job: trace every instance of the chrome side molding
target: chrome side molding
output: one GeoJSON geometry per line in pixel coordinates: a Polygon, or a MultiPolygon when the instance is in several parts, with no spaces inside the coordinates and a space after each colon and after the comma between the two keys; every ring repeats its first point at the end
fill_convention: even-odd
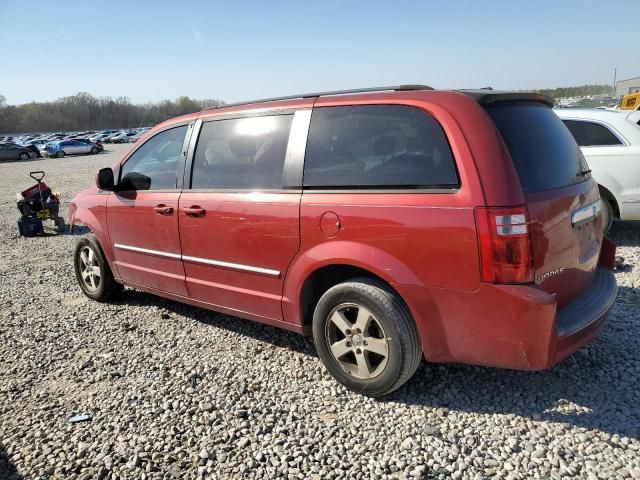
{"type": "Polygon", "coordinates": [[[190,262],[203,264],[238,271],[257,274],[276,278],[280,277],[280,271],[271,269],[216,260],[189,256],[143,248],[120,244],[114,244],[115,248],[122,250],[168,258],[190,262]]]}
{"type": "Polygon", "coordinates": [[[280,271],[252,266],[203,258],[188,256],[182,256],[182,260],[190,262],[197,263],[235,270],[263,275],[276,278],[280,276],[280,271]]]}
{"type": "Polygon", "coordinates": [[[592,203],[573,212],[571,217],[572,225],[575,227],[586,223],[594,219],[601,214],[602,207],[602,203],[600,199],[592,203]]]}
{"type": "Polygon", "coordinates": [[[157,256],[176,259],[181,259],[181,255],[172,253],[154,250],[137,247],[115,243],[114,247],[121,250],[125,250],[157,256]]]}

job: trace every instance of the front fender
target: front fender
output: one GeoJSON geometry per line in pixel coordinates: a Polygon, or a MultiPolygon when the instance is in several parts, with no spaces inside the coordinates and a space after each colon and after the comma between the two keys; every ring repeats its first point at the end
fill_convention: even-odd
{"type": "Polygon", "coordinates": [[[95,235],[112,270],[114,276],[119,277],[115,264],[115,257],[108,233],[106,213],[106,206],[108,194],[93,188],[80,194],[71,201],[68,211],[69,222],[71,231],[76,226],[85,226],[95,235]]]}
{"type": "Polygon", "coordinates": [[[347,265],[360,268],[370,272],[391,284],[420,285],[419,281],[415,274],[404,264],[394,257],[379,249],[362,243],[349,241],[332,241],[319,244],[305,251],[294,259],[287,272],[284,283],[283,296],[283,314],[285,321],[297,324],[302,324],[304,319],[300,318],[300,303],[301,287],[309,276],[318,269],[331,265],[347,265]]]}

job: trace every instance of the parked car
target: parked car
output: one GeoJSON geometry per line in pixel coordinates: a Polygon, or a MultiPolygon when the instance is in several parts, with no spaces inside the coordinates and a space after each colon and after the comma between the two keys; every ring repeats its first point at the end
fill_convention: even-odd
{"type": "Polygon", "coordinates": [[[131,142],[135,142],[139,141],[141,137],[142,137],[146,134],[148,130],[143,130],[138,132],[132,137],[131,138],[131,142]]]}
{"type": "Polygon", "coordinates": [[[104,150],[104,146],[103,145],[99,140],[93,141],[91,141],[87,139],[81,139],[77,141],[79,141],[86,144],[92,144],[96,146],[98,150],[96,153],[102,152],[104,150]]]}
{"type": "Polygon", "coordinates": [[[352,390],[374,396],[388,393],[409,380],[421,361],[457,362],[525,370],[546,369],[575,352],[599,331],[615,298],[617,286],[613,273],[615,246],[603,238],[598,189],[571,134],[551,109],[552,99],[537,94],[489,91],[434,91],[428,87],[408,86],[383,89],[321,93],[216,108],[170,120],[154,128],[144,140],[134,144],[114,167],[99,170],[95,186],[73,198],[69,211],[70,225],[84,224],[94,233],[79,240],[74,255],[75,275],[84,294],[98,301],[108,301],[126,285],[171,299],[312,335],[320,358],[333,377],[352,390]]]}
{"type": "Polygon", "coordinates": [[[0,143],[0,160],[20,160],[25,161],[35,157],[34,153],[28,148],[16,144],[10,143],[0,143]]]}
{"type": "Polygon", "coordinates": [[[110,134],[102,140],[105,143],[112,143],[112,139],[121,135],[123,133],[121,132],[115,132],[110,134]]]}
{"type": "Polygon", "coordinates": [[[99,152],[99,148],[95,143],[76,140],[61,140],[63,141],[53,142],[46,145],[45,149],[47,156],[64,157],[65,155],[82,154],[95,154],[99,152]]]}
{"type": "Polygon", "coordinates": [[[132,139],[136,134],[136,132],[126,132],[116,136],[110,137],[110,142],[113,143],[129,143],[133,140],[132,139]]]}
{"type": "Polygon", "coordinates": [[[569,129],[580,146],[595,180],[599,186],[603,207],[603,228],[606,234],[615,218],[626,220],[640,220],[640,123],[640,112],[617,111],[597,109],[556,109],[555,111],[569,129]]]}
{"type": "Polygon", "coordinates": [[[102,133],[93,136],[88,139],[93,142],[99,142],[97,141],[104,142],[106,138],[112,135],[112,133],[102,133]]]}
{"type": "Polygon", "coordinates": [[[29,158],[33,158],[40,157],[40,152],[37,146],[31,145],[23,145],[13,142],[5,142],[4,145],[6,146],[20,151],[24,149],[28,150],[29,154],[29,158]]]}

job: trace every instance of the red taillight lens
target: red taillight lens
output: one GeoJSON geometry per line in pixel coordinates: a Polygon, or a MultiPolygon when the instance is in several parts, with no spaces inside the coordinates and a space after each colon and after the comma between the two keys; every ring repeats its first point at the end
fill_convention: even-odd
{"type": "Polygon", "coordinates": [[[504,207],[476,208],[475,212],[480,250],[482,277],[484,281],[494,283],[507,283],[511,284],[528,283],[534,281],[533,261],[529,221],[526,206],[502,208],[504,207]]]}

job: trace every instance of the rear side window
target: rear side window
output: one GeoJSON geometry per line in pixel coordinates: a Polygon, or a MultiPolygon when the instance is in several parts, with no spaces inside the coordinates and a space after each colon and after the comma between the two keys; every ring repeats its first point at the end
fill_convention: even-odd
{"type": "Polygon", "coordinates": [[[305,158],[303,185],[308,188],[453,188],[459,185],[457,173],[449,145],[442,128],[432,117],[413,107],[390,105],[323,107],[314,109],[312,114],[305,158]]]}
{"type": "Polygon", "coordinates": [[[212,121],[203,124],[195,151],[191,188],[196,189],[283,189],[284,165],[288,141],[293,115],[276,115],[212,121]]]}
{"type": "Polygon", "coordinates": [[[572,134],[579,146],[604,146],[621,145],[622,143],[619,138],[606,127],[603,125],[593,122],[578,120],[564,120],[565,124],[572,134]]]}
{"type": "Polygon", "coordinates": [[[528,103],[518,104],[506,103],[488,107],[487,111],[493,120],[506,144],[516,168],[524,192],[536,192],[565,187],[582,181],[588,177],[586,162],[574,138],[557,115],[548,107],[542,104],[528,103]]]}

